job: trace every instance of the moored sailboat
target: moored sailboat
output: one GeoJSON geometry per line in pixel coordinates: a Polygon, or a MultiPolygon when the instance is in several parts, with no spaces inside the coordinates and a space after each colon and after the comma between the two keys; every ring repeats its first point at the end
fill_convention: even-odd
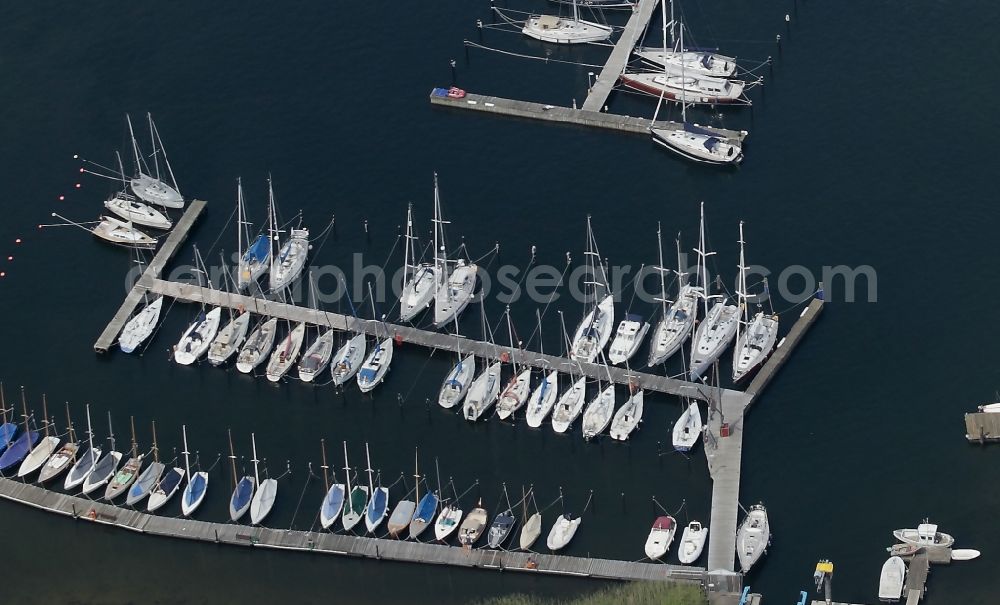
{"type": "Polygon", "coordinates": [[[229,502],[229,513],[231,521],[238,522],[245,514],[249,510],[255,491],[257,483],[257,479],[256,475],[245,475],[237,480],[238,475],[235,462],[236,458],[232,442],[231,431],[227,429],[230,450],[231,470],[233,481],[233,490],[229,502]]]}
{"type": "Polygon", "coordinates": [[[279,382],[294,364],[300,353],[305,334],[306,326],[303,321],[294,326],[286,336],[273,351],[267,365],[266,372],[266,379],[271,382],[279,382]]]}
{"type": "Polygon", "coordinates": [[[125,353],[132,353],[151,335],[158,321],[162,309],[163,297],[158,296],[144,306],[142,310],[127,321],[120,334],[118,340],[119,348],[125,353]]]}
{"type": "Polygon", "coordinates": [[[342,524],[345,530],[349,531],[358,524],[365,515],[367,508],[369,496],[369,487],[362,485],[351,486],[351,468],[349,467],[346,442],[345,440],[344,445],[346,491],[347,495],[342,514],[342,524]]]}
{"type": "Polygon", "coordinates": [[[467,262],[463,259],[455,260],[448,259],[444,226],[450,222],[443,220],[441,208],[437,174],[434,174],[434,243],[435,253],[434,262],[435,294],[434,327],[440,328],[454,321],[464,310],[472,298],[476,283],[478,267],[475,263],[467,262]]]}
{"type": "Polygon", "coordinates": [[[581,413],[585,404],[586,388],[586,376],[581,376],[572,385],[568,390],[563,393],[556,405],[552,413],[552,426],[554,431],[558,433],[565,433],[581,413]]]}
{"type": "Polygon", "coordinates": [[[207,492],[208,481],[209,477],[207,471],[200,471],[192,473],[190,469],[189,454],[186,433],[186,426],[182,425],[183,442],[184,448],[183,453],[185,460],[185,469],[188,481],[182,494],[182,515],[189,518],[199,507],[203,502],[207,492]]]}
{"type": "Polygon", "coordinates": [[[408,204],[404,254],[403,278],[400,300],[400,322],[409,321],[430,305],[435,294],[436,289],[435,264],[420,263],[416,253],[416,245],[417,239],[413,234],[412,204],[408,204]]]}
{"type": "Polygon", "coordinates": [[[330,484],[328,473],[329,467],[326,460],[325,439],[321,439],[322,461],[322,466],[324,479],[325,493],[323,501],[320,508],[320,518],[321,526],[325,529],[329,529],[341,514],[343,508],[346,492],[344,484],[336,482],[336,478],[334,473],[334,483],[330,484]]]}
{"type": "Polygon", "coordinates": [[[105,500],[110,502],[122,494],[127,493],[132,484],[136,481],[142,464],[143,455],[139,454],[135,434],[134,419],[130,416],[131,438],[131,455],[124,465],[119,469],[108,483],[104,495],[105,500]]]}
{"type": "Polygon", "coordinates": [[[50,422],[47,412],[47,404],[46,397],[43,393],[43,407],[44,435],[34,446],[18,467],[17,477],[22,478],[36,471],[44,465],[59,445],[62,440],[56,435],[50,435],[50,422]]]}
{"type": "Polygon", "coordinates": [[[579,13],[578,0],[572,0],[572,16],[567,18],[551,15],[530,15],[526,20],[521,32],[527,36],[545,42],[560,44],[577,44],[599,42],[606,40],[611,36],[612,28],[607,25],[580,19],[579,13]]]}
{"type": "Polygon", "coordinates": [[[86,495],[106,485],[116,473],[117,469],[122,457],[122,453],[115,450],[115,439],[111,422],[110,410],[108,414],[110,451],[105,452],[101,458],[97,460],[92,470],[83,482],[82,493],[86,495]]]}
{"type": "Polygon", "coordinates": [[[260,323],[245,341],[238,354],[236,365],[238,371],[246,374],[254,371],[270,353],[274,346],[277,330],[277,318],[272,317],[260,323]]]}
{"type": "Polygon", "coordinates": [[[161,140],[150,113],[147,114],[150,132],[154,170],[152,175],[147,174],[148,169],[140,153],[131,123],[130,116],[126,115],[130,135],[132,143],[135,162],[135,174],[130,181],[130,186],[134,194],[146,202],[167,208],[178,209],[184,207],[184,200],[179,190],[161,140]],[[169,184],[160,176],[158,156],[162,153],[170,180],[169,184]]]}
{"type": "Polygon", "coordinates": [[[388,489],[380,485],[376,488],[374,485],[373,474],[374,470],[371,466],[370,455],[368,444],[366,442],[366,456],[368,467],[366,470],[368,474],[369,484],[369,489],[371,494],[365,514],[365,521],[367,532],[373,534],[385,519],[388,514],[389,500],[389,494],[388,489]]]}
{"type": "Polygon", "coordinates": [[[689,376],[692,381],[699,380],[718,359],[734,338],[739,319],[739,307],[727,304],[724,295],[710,295],[707,280],[708,271],[706,261],[708,255],[715,254],[706,251],[704,203],[701,203],[701,211],[699,245],[696,251],[699,256],[699,269],[702,285],[702,296],[705,318],[697,329],[692,343],[691,362],[689,376]],[[712,309],[708,308],[708,299],[715,299],[712,309]]]}
{"type": "Polygon", "coordinates": [[[590,215],[587,215],[587,247],[585,252],[587,271],[588,309],[575,332],[569,350],[570,359],[585,362],[593,362],[608,343],[614,326],[614,299],[609,286],[604,266],[599,253],[592,228],[590,215]]]}
{"type": "Polygon", "coordinates": [[[152,424],[152,430],[153,444],[152,449],[153,461],[142,472],[130,487],[126,499],[126,505],[133,506],[148,496],[159,482],[166,465],[159,461],[158,454],[158,446],[154,421],[152,424]]]}
{"type": "Polygon", "coordinates": [[[92,228],[92,233],[100,238],[113,244],[132,248],[151,249],[157,245],[157,239],[135,228],[134,223],[107,216],[101,216],[99,222],[92,228]]]}
{"type": "Polygon", "coordinates": [[[68,437],[66,441],[59,450],[54,453],[46,462],[39,472],[38,483],[43,484],[70,468],[75,460],[80,444],[77,440],[74,427],[70,415],[68,402],[66,406],[68,433],[68,437]]]}
{"type": "Polygon", "coordinates": [[[692,399],[686,407],[674,425],[672,435],[672,441],[674,449],[680,452],[686,452],[691,450],[697,443],[702,434],[703,424],[697,400],[692,399]]]}
{"type": "Polygon", "coordinates": [[[550,371],[535,388],[527,404],[526,421],[529,427],[535,428],[539,428],[551,411],[557,401],[558,395],[558,371],[550,371]]]}
{"type": "Polygon", "coordinates": [[[101,454],[101,447],[94,447],[93,438],[93,434],[89,409],[89,404],[87,404],[86,409],[88,442],[83,451],[77,452],[74,464],[70,469],[64,482],[64,490],[69,491],[82,484],[87,477],[92,471],[97,461],[101,454]]]}
{"type": "Polygon", "coordinates": [[[673,303],[667,299],[664,274],[667,270],[663,263],[661,235],[658,225],[657,234],[660,264],[657,268],[660,276],[661,293],[658,300],[662,306],[662,316],[653,332],[649,354],[648,364],[650,367],[663,363],[677,352],[692,333],[696,319],[698,301],[702,292],[700,287],[688,283],[687,273],[683,271],[679,233],[676,242],[678,267],[676,271],[679,287],[677,298],[673,303]]]}
{"type": "Polygon", "coordinates": [[[624,405],[616,411],[610,427],[609,434],[614,440],[625,441],[641,422],[644,409],[644,391],[630,386],[631,395],[624,405]]]}
{"type": "Polygon", "coordinates": [[[258,525],[266,518],[273,508],[276,498],[278,484],[276,479],[269,477],[261,482],[259,478],[258,462],[255,440],[255,434],[251,433],[254,469],[257,489],[251,501],[250,508],[251,525],[258,525]]]}
{"type": "MultiPolygon", "coordinates": [[[[242,189],[241,178],[237,178],[237,206],[238,260],[235,280],[238,291],[246,290],[270,269],[271,245],[271,237],[260,232],[251,244],[249,230],[252,225],[247,221],[242,189]],[[247,245],[244,250],[244,241],[247,245]]],[[[271,219],[270,207],[273,203],[273,193],[269,202],[269,231],[273,235],[273,223],[271,219]]]]}
{"type": "Polygon", "coordinates": [[[741,316],[738,323],[732,373],[734,382],[741,380],[762,364],[774,348],[777,337],[779,322],[777,315],[758,311],[752,320],[749,319],[747,286],[746,281],[746,268],[744,256],[743,221],[740,221],[740,286],[738,294],[741,311],[741,316]]]}
{"type": "MultiPolygon", "coordinates": [[[[303,228],[300,223],[299,228],[292,228],[289,232],[289,238],[275,254],[272,249],[269,282],[271,292],[279,292],[300,277],[305,266],[309,248],[309,229],[303,228]]],[[[277,223],[272,184],[269,177],[268,182],[271,218],[275,231],[272,241],[277,241],[277,223]]]]}

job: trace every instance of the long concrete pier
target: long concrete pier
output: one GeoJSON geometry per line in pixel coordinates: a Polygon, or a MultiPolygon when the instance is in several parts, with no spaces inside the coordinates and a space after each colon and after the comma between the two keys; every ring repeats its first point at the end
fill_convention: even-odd
{"type": "Polygon", "coordinates": [[[704,568],[478,548],[470,549],[448,545],[366,537],[320,531],[285,530],[228,523],[216,523],[179,517],[165,517],[47,490],[40,487],[0,477],[0,498],[71,518],[146,534],[246,547],[276,549],[403,562],[578,577],[635,581],[702,582],[704,575],[704,568]]]}
{"type": "Polygon", "coordinates": [[[604,67],[591,87],[590,92],[581,109],[586,111],[599,112],[604,107],[606,102],[623,71],[632,51],[646,30],[651,19],[654,10],[659,4],[659,0],[639,0],[604,67]]]}

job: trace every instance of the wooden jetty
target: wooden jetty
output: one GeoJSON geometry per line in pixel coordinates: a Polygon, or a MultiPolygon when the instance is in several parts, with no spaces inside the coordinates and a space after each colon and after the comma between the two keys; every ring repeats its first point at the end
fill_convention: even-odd
{"type": "Polygon", "coordinates": [[[659,4],[659,0],[639,0],[639,1],[625,27],[618,39],[612,52],[592,87],[582,107],[586,111],[599,112],[604,106],[614,87],[622,73],[635,46],[646,30],[651,19],[654,10],[659,4]]]}
{"type": "Polygon", "coordinates": [[[983,443],[1000,441],[1000,413],[986,413],[976,412],[976,413],[965,413],[966,439],[971,442],[983,443]]]}
{"type": "Polygon", "coordinates": [[[700,583],[704,575],[704,568],[486,549],[469,549],[447,545],[345,535],[321,531],[285,530],[153,515],[100,502],[47,490],[7,478],[0,478],[0,498],[86,522],[91,522],[146,534],[237,546],[321,553],[350,557],[508,571],[517,571],[553,575],[636,581],[666,581],[700,583]]]}
{"type": "Polygon", "coordinates": [[[913,557],[909,562],[907,566],[907,571],[903,594],[906,600],[906,605],[916,605],[923,597],[925,587],[929,571],[930,562],[926,553],[922,553],[913,557]]]}

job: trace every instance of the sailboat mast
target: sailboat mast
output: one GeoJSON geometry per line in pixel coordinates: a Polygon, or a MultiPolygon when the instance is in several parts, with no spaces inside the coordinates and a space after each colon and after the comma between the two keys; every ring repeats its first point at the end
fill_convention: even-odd
{"type": "Polygon", "coordinates": [[[275,268],[274,264],[276,261],[275,246],[275,242],[277,238],[276,231],[276,221],[272,181],[269,173],[268,180],[269,212],[269,241],[270,253],[269,255],[272,266],[271,270],[273,276],[275,268]]]}
{"type": "Polygon", "coordinates": [[[132,458],[135,459],[138,457],[137,450],[137,445],[135,432],[134,421],[134,416],[130,416],[131,440],[132,448],[132,458]]]}
{"type": "Polygon", "coordinates": [[[256,484],[260,485],[258,466],[259,461],[257,457],[256,447],[255,442],[255,435],[256,434],[252,433],[252,446],[254,470],[256,484]]]}
{"type": "Polygon", "coordinates": [[[183,452],[185,459],[185,469],[186,473],[189,478],[191,477],[190,471],[189,456],[188,445],[186,435],[186,425],[182,425],[182,430],[184,451],[183,452]]]}
{"type": "Polygon", "coordinates": [[[88,437],[89,447],[92,452],[93,450],[93,436],[89,406],[89,402],[86,406],[86,410],[88,431],[88,437]]]}
{"type": "Polygon", "coordinates": [[[514,365],[516,374],[517,365],[515,359],[515,345],[513,335],[512,319],[511,318],[509,305],[507,305],[506,310],[510,345],[511,349],[511,360],[514,365]]]}
{"type": "MultiPolygon", "coordinates": [[[[439,191],[438,176],[436,172],[434,174],[434,222],[435,270],[437,290],[440,290],[442,284],[447,284],[449,278],[448,274],[447,261],[446,256],[442,254],[445,250],[443,227],[443,220],[441,214],[440,198],[439,191]]],[[[450,293],[446,292],[446,297],[450,297],[450,293]]]]}
{"type": "Polygon", "coordinates": [[[231,429],[227,428],[227,432],[229,444],[231,465],[233,484],[234,490],[237,485],[235,459],[236,459],[233,446],[231,434],[231,429]]]}
{"type": "MultiPolygon", "coordinates": [[[[244,232],[246,228],[246,220],[242,190],[241,177],[237,177],[237,190],[238,232],[238,262],[242,262],[243,256],[243,248],[244,232]]],[[[246,233],[247,243],[249,247],[249,233],[246,233]]]]}
{"type": "Polygon", "coordinates": [[[665,318],[667,311],[666,284],[664,277],[665,268],[664,267],[662,247],[661,226],[658,221],[657,235],[658,245],[658,253],[659,263],[658,270],[661,289],[661,295],[660,299],[662,308],[662,312],[665,318]]]}
{"type": "Polygon", "coordinates": [[[443,498],[443,492],[441,487],[440,476],[439,464],[437,456],[435,457],[435,464],[437,480],[438,490],[438,494],[439,498],[443,498]]]}
{"type": "Polygon", "coordinates": [[[347,489],[348,499],[350,499],[352,490],[350,476],[351,476],[350,471],[346,442],[344,440],[343,444],[345,463],[345,478],[347,489]]]}
{"type": "MultiPolygon", "coordinates": [[[[739,288],[737,292],[742,318],[742,323],[749,324],[748,308],[747,303],[745,252],[744,254],[745,242],[743,232],[743,221],[740,221],[739,227],[740,235],[739,244],[740,242],[740,254],[739,267],[740,277],[739,288]]],[[[737,322],[737,332],[736,341],[739,342],[739,326],[740,322],[737,322]]]]}
{"type": "Polygon", "coordinates": [[[69,405],[67,400],[66,405],[66,410],[68,427],[69,439],[69,443],[76,443],[74,427],[71,418],[69,405]]]}
{"type": "MultiPolygon", "coordinates": [[[[672,48],[675,42],[675,31],[676,25],[674,13],[674,5],[673,0],[670,0],[670,43],[672,48]]],[[[682,55],[681,59],[683,63],[683,42],[681,45],[680,51],[682,55]]],[[[664,25],[664,30],[666,33],[666,25],[664,25]]]]}
{"type": "Polygon", "coordinates": [[[573,0],[573,18],[574,22],[579,22],[579,12],[577,2],[577,0],[573,0]]]}
{"type": "Polygon", "coordinates": [[[127,183],[124,171],[123,163],[120,154],[118,150],[116,150],[115,153],[119,167],[123,185],[123,192],[127,190],[127,183]]]}
{"type": "Polygon", "coordinates": [[[420,482],[420,477],[418,467],[418,447],[415,450],[415,472],[414,476],[415,480],[415,492],[414,501],[419,504],[420,500],[419,488],[420,482]]]}
{"type": "Polygon", "coordinates": [[[108,418],[109,428],[109,439],[111,446],[111,451],[115,451],[115,439],[112,424],[110,410],[108,410],[107,414],[108,418]]]}
{"type": "Polygon", "coordinates": [[[536,307],[536,318],[538,327],[539,343],[539,350],[542,355],[544,355],[544,340],[542,336],[542,328],[540,310],[536,307]]]}
{"type": "Polygon", "coordinates": [[[44,426],[45,438],[48,439],[49,433],[49,418],[47,414],[47,403],[46,396],[44,393],[42,397],[43,401],[43,410],[44,426]]]}
{"type": "MultiPolygon", "coordinates": [[[[681,62],[681,89],[682,97],[681,101],[682,119],[682,123],[686,124],[686,88],[685,63],[683,59],[683,55],[682,53],[681,62]]],[[[684,29],[683,24],[680,25],[680,46],[681,52],[683,52],[684,42],[684,35],[683,37],[684,29]]]]}
{"type": "MultiPolygon", "coordinates": [[[[25,395],[24,387],[22,385],[21,390],[21,397],[22,401],[23,415],[25,430],[25,435],[28,435],[30,432],[28,421],[29,416],[27,411],[25,395]]],[[[30,439],[29,441],[29,449],[30,447],[30,439]]]]}
{"type": "Polygon", "coordinates": [[[373,477],[373,470],[371,466],[370,459],[369,445],[366,441],[366,446],[367,471],[369,479],[369,484],[370,494],[374,494],[373,477]]]}
{"type": "Polygon", "coordinates": [[[406,240],[404,248],[404,264],[403,287],[408,282],[411,274],[411,258],[415,258],[415,251],[411,257],[411,249],[413,245],[413,239],[412,231],[413,227],[412,218],[412,203],[409,203],[407,211],[406,240]]]}
{"type": "MultiPolygon", "coordinates": [[[[163,152],[165,164],[171,179],[171,184],[176,192],[179,194],[181,193],[178,186],[170,165],[169,159],[163,146],[158,131],[152,119],[151,114],[148,114],[150,124],[153,129],[156,138],[156,142],[159,148],[159,150],[163,152]]],[[[157,178],[159,179],[159,174],[157,178]]]]}
{"type": "Polygon", "coordinates": [[[148,122],[150,131],[150,139],[153,150],[154,169],[157,181],[161,181],[160,176],[157,157],[158,153],[158,149],[151,116],[151,113],[147,113],[148,122]]]}
{"type": "Polygon", "coordinates": [[[324,482],[326,491],[329,491],[328,466],[326,457],[325,444],[325,439],[321,438],[322,460],[322,467],[324,475],[324,482]]]}
{"type": "Polygon", "coordinates": [[[126,114],[126,117],[133,149],[135,164],[135,169],[137,173],[140,173],[142,164],[138,150],[138,146],[133,129],[129,114],[126,114]]]}

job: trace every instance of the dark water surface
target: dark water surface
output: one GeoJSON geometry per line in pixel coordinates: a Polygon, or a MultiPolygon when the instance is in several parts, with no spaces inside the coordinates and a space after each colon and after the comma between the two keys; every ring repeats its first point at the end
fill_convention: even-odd
{"type": "MultiPolygon", "coordinates": [[[[181,423],[206,468],[225,450],[227,426],[247,459],[251,430],[273,476],[290,466],[269,525],[309,528],[321,497],[322,480],[308,479],[307,461],[318,467],[321,437],[340,467],[339,442],[348,440],[356,465],[367,440],[386,484],[410,469],[417,445],[426,470],[435,456],[462,491],[479,479],[484,500],[495,511],[504,481],[512,494],[533,483],[543,507],[564,491],[566,509],[579,512],[593,489],[593,501],[569,554],[638,560],[657,500],[672,511],[687,503],[678,520],[708,517],[711,486],[700,447],[692,458],[657,453],[681,407],[675,399],[649,395],[642,429],[629,444],[593,443],[493,421],[474,426],[427,403],[451,364],[447,356],[404,346],[374,398],[291,382],[279,386],[210,367],[182,368],[166,359],[194,309],[174,306],[144,356],[94,356],[90,346],[122,301],[128,256],[73,228],[35,230],[54,209],[79,221],[95,218],[109,185],[77,174],[76,153],[107,163],[124,140],[122,115],[153,112],[184,193],[211,202],[192,237],[207,254],[234,247],[230,221],[236,176],[242,175],[252,219],[263,220],[268,170],[286,218],[300,209],[316,234],[334,213],[338,230],[314,256],[350,268],[350,253],[362,250],[370,263],[385,263],[410,200],[424,229],[431,210],[431,173],[438,170],[453,243],[464,237],[474,258],[502,242],[500,262],[525,267],[535,244],[539,261],[563,267],[566,250],[582,261],[585,214],[592,214],[602,254],[617,264],[655,263],[655,221],[694,244],[698,202],[705,199],[716,266],[731,283],[736,264],[738,220],[746,221],[749,260],[778,271],[787,266],[871,265],[877,272],[877,303],[845,303],[842,283],[831,284],[826,313],[746,421],[742,502],[767,502],[775,537],[770,553],[747,580],[771,602],[794,602],[821,556],[836,561],[836,599],[873,602],[891,530],[930,517],[984,557],[934,572],[929,595],[937,603],[993,603],[999,493],[994,477],[997,452],[965,444],[961,413],[994,396],[998,330],[991,311],[997,296],[994,134],[999,126],[987,72],[1000,53],[993,39],[1000,7],[962,3],[693,3],[687,7],[692,30],[750,62],[776,57],[766,88],[753,91],[754,108],[698,119],[751,130],[745,165],[733,172],[684,164],[654,149],[646,138],[437,111],[426,102],[431,86],[451,84],[450,58],[458,59],[458,83],[473,91],[562,104],[584,99],[590,69],[463,51],[462,38],[478,39],[474,19],[489,20],[488,4],[451,1],[389,8],[385,3],[214,3],[23,3],[7,6],[0,28],[0,205],[0,252],[6,277],[0,280],[0,371],[10,399],[22,383],[36,407],[44,390],[53,406],[70,399],[78,426],[90,401],[101,437],[105,410],[112,410],[121,444],[133,414],[145,447],[153,418],[167,458],[180,449],[181,423]]],[[[0,519],[9,573],[8,596],[24,602],[240,602],[261,600],[453,603],[519,590],[564,595],[595,589],[597,583],[241,550],[132,536],[3,504],[0,519]]],[[[219,464],[199,519],[225,519],[229,471],[219,464]]],[[[575,325],[581,306],[563,297],[546,317],[546,351],[559,348],[556,307],[575,325]]],[[[515,34],[487,31],[483,43],[526,54],[545,51],[515,34]]],[[[650,115],[650,101],[618,93],[612,111],[650,115]]],[[[553,58],[599,63],[603,49],[552,49],[553,58]]],[[[511,309],[521,334],[531,333],[535,305],[524,303],[511,309]]],[[[478,312],[463,318],[462,332],[479,335],[478,312]]],[[[543,10],[546,3],[525,1],[510,8],[543,10]]],[[[503,305],[491,304],[486,311],[496,323],[503,305]]],[[[181,514],[175,500],[164,514],[181,514]]]]}

